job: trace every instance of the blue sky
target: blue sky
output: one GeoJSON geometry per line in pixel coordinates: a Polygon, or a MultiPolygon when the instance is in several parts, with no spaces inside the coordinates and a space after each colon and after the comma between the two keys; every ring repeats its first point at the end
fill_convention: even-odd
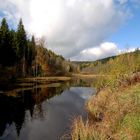
{"type": "Polygon", "coordinates": [[[25,26],[25,28],[29,35],[34,34],[38,38],[44,38],[48,41],[46,47],[63,56],[68,59],[80,61],[81,60],[90,60],[90,61],[103,58],[108,56],[115,55],[126,50],[129,51],[133,50],[138,47],[140,47],[140,0],[66,0],[5,0],[3,3],[3,0],[0,0],[0,20],[2,17],[6,17],[10,26],[15,28],[17,25],[20,18],[22,18],[25,26]]]}
{"type": "Polygon", "coordinates": [[[109,40],[118,44],[121,49],[125,48],[126,47],[140,47],[140,8],[135,8],[137,9],[132,8],[134,9],[130,9],[132,10],[132,15],[133,13],[132,17],[129,18],[115,33],[113,33],[109,39],[109,40]]]}

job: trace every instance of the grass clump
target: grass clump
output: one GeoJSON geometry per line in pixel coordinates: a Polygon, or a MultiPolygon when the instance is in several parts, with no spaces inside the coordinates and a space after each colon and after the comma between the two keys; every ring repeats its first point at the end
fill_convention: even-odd
{"type": "Polygon", "coordinates": [[[78,117],[80,118],[76,118],[74,121],[72,128],[72,134],[71,136],[72,140],[104,140],[104,136],[100,135],[93,127],[92,124],[91,126],[89,121],[84,122],[82,119],[82,117],[78,117]]]}

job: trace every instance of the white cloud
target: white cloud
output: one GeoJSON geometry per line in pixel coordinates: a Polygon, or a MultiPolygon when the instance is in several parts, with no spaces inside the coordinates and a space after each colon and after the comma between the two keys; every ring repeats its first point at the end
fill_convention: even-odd
{"type": "Polygon", "coordinates": [[[119,49],[118,45],[113,42],[105,42],[101,43],[99,46],[95,46],[91,48],[88,48],[82,51],[77,55],[71,58],[72,61],[92,61],[104,58],[111,56],[113,56],[128,52],[133,52],[138,48],[136,47],[130,47],[126,49],[119,49]]]}
{"type": "Polygon", "coordinates": [[[119,52],[118,46],[114,43],[112,42],[104,42],[103,44],[102,42],[99,46],[91,47],[93,48],[88,48],[79,53],[80,54],[76,56],[71,58],[71,60],[86,61],[86,60],[91,61],[103,58],[110,56],[112,56],[118,54],[119,52]]]}
{"type": "Polygon", "coordinates": [[[120,25],[124,20],[126,15],[119,9],[116,9],[114,2],[111,0],[105,0],[107,1],[101,0],[96,1],[94,0],[72,0],[74,1],[66,0],[50,0],[45,0],[35,1],[31,0],[31,13],[32,21],[30,30],[40,36],[43,35],[47,36],[48,44],[49,48],[53,49],[56,52],[63,55],[68,58],[74,56],[80,51],[81,51],[86,48],[97,45],[101,42],[119,27],[120,25]],[[39,7],[40,5],[41,9],[37,7],[39,7]],[[40,10],[35,10],[38,9],[40,10]]]}
{"type": "Polygon", "coordinates": [[[120,49],[118,50],[118,54],[120,54],[128,52],[133,52],[137,49],[139,49],[140,51],[140,48],[136,47],[130,47],[126,49],[120,49]]]}
{"type": "Polygon", "coordinates": [[[83,53],[85,49],[86,50],[91,50],[95,51],[99,56],[103,49],[106,52],[113,49],[106,50],[103,46],[98,45],[102,42],[121,26],[121,24],[127,19],[128,13],[120,5],[128,0],[119,0],[121,4],[119,5],[116,4],[115,0],[57,0],[5,0],[3,3],[3,0],[0,0],[1,5],[0,6],[0,10],[7,12],[7,16],[9,15],[13,15],[13,19],[12,22],[16,22],[21,16],[23,20],[27,30],[31,33],[35,33],[39,37],[44,36],[47,38],[48,46],[51,49],[67,58],[74,58],[79,52],[83,53]],[[93,46],[100,46],[98,47],[93,48],[93,46]]]}

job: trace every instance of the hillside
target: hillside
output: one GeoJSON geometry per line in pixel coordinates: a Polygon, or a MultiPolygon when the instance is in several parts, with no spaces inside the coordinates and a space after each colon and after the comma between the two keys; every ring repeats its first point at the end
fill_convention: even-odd
{"type": "Polygon", "coordinates": [[[136,72],[140,70],[140,50],[138,49],[137,49],[133,52],[132,52],[121,54],[117,56],[113,56],[98,60],[94,61],[85,61],[81,62],[75,61],[73,63],[77,64],[79,67],[82,73],[86,73],[101,74],[118,74],[119,71],[119,74],[125,74],[131,72],[136,72]],[[131,66],[131,70],[130,68],[131,66]]]}
{"type": "Polygon", "coordinates": [[[37,46],[36,49],[37,52],[35,60],[33,66],[32,64],[32,69],[34,72],[33,74],[37,76],[53,76],[68,75],[73,72],[76,72],[78,69],[77,65],[72,63],[71,62],[66,60],[60,55],[55,54],[55,53],[50,50],[47,49],[42,46],[37,46]]]}

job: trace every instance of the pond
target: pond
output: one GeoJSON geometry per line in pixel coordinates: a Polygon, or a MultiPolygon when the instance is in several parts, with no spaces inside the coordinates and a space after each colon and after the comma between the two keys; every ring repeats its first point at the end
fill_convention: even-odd
{"type": "Polygon", "coordinates": [[[6,90],[0,94],[0,140],[58,140],[64,137],[69,140],[70,129],[73,119],[77,116],[82,115],[84,119],[88,116],[85,110],[85,103],[90,96],[95,93],[95,90],[80,80],[73,80],[66,82],[48,83],[40,85],[37,84],[33,86],[27,87],[24,86],[12,89],[6,90]]]}

